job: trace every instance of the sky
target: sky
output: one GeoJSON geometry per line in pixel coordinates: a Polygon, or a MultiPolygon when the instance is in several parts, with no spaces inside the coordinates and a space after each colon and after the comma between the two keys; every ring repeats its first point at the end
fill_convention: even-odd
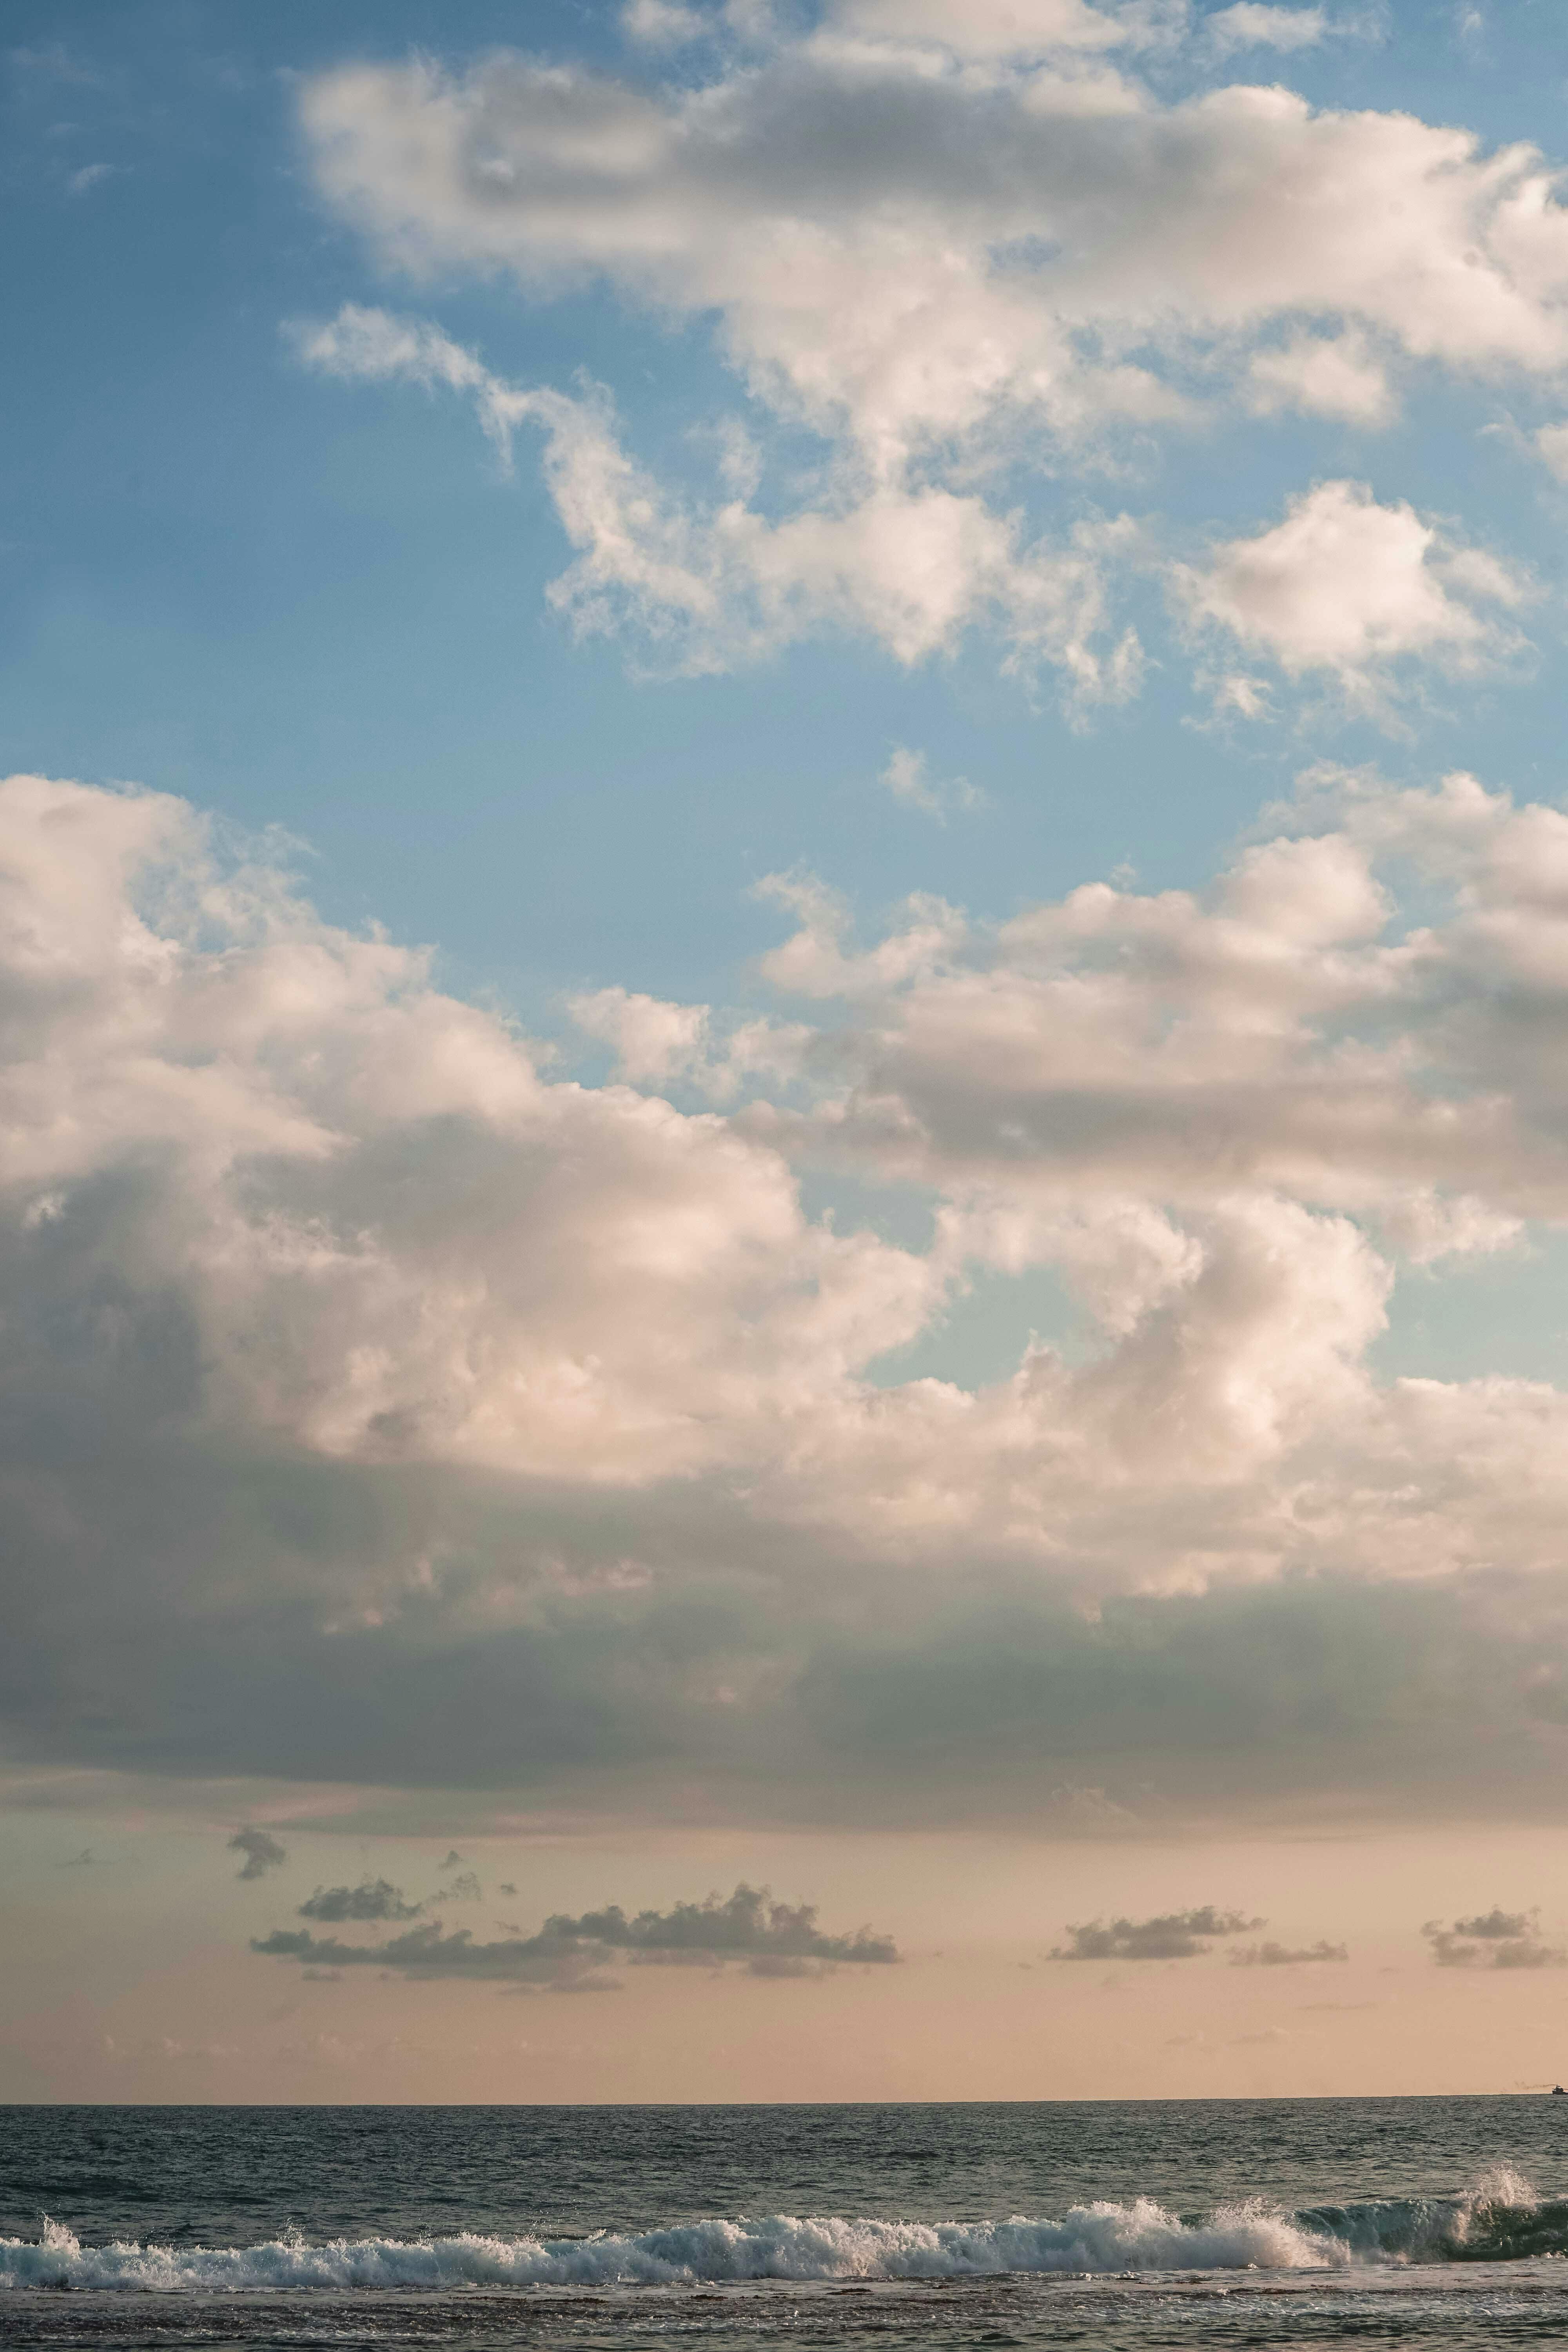
{"type": "Polygon", "coordinates": [[[7,334],[0,461],[0,1841],[9,1949],[0,2099],[308,2100],[1088,2097],[1518,2089],[1563,2076],[1568,1957],[1568,809],[1561,749],[1568,509],[1568,26],[1546,0],[1444,6],[1062,0],[11,0],[0,64],[7,334]]]}

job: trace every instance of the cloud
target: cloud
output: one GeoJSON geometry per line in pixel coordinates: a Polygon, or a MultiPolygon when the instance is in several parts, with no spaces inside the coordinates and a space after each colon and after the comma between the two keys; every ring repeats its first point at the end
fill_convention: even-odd
{"type": "MultiPolygon", "coordinates": [[[[303,85],[300,112],[322,194],[391,257],[406,264],[510,268],[528,293],[584,273],[605,277],[633,299],[718,312],[737,362],[764,394],[886,463],[942,436],[974,436],[1009,411],[1057,430],[1082,430],[1089,398],[1141,421],[1181,412],[1131,352],[1334,315],[1451,366],[1503,365],[1551,374],[1563,356],[1568,236],[1550,171],[1523,145],[1488,158],[1471,136],[1392,113],[1321,114],[1284,89],[1227,89],[1165,108],[1113,77],[979,75],[931,69],[911,8],[839,20],[858,40],[788,39],[701,87],[655,90],[503,51],[455,76],[424,63],[335,68],[303,85]],[[1089,331],[1104,356],[1091,358],[1073,340],[1089,331]]],[[[1074,41],[1062,11],[1040,18],[1043,48],[1104,50],[1124,40],[1126,22],[1079,9],[1074,41]]],[[[983,16],[965,27],[944,7],[942,26],[974,44],[983,16]]]]}
{"type": "MultiPolygon", "coordinates": [[[[716,1107],[679,1109],[646,1056],[640,1085],[568,1082],[502,1018],[441,992],[418,954],[325,924],[265,851],[229,852],[182,803],[31,778],[0,785],[0,1274],[8,1307],[0,1427],[14,1611],[0,1659],[0,1707],[14,1753],[102,1768],[356,1781],[784,1819],[1050,1818],[1067,1834],[1320,1806],[1557,1813],[1568,1684],[1562,1555],[1568,1403],[1545,1382],[1385,1378],[1373,1357],[1391,1292],[1568,1221],[1561,1043],[1568,1001],[1568,818],[1456,777],[1425,790],[1318,771],[1201,889],[1162,892],[1090,882],[993,927],[925,898],[860,934],[848,906],[799,876],[774,887],[782,941],[763,970],[795,1034],[786,1077],[754,1060],[716,1107]],[[899,1355],[982,1280],[1010,1307],[1045,1268],[1072,1300],[1072,1345],[1022,1302],[992,1379],[898,1377],[899,1355]],[[808,1211],[803,1181],[822,1171],[898,1212],[910,1242],[808,1211]]],[[[679,1030],[728,1064],[731,1014],[679,1030]]]]}
{"type": "Polygon", "coordinates": [[[1321,1962],[1346,1962],[1349,1957],[1347,1946],[1320,1939],[1314,1946],[1293,1948],[1270,1941],[1233,1950],[1229,1956],[1231,1965],[1246,1967],[1273,1967],[1321,1962]]]}
{"type": "Polygon", "coordinates": [[[593,1978],[594,1965],[590,1954],[542,1936],[476,1943],[468,1930],[447,1932],[439,1921],[431,1921],[380,1944],[354,1944],[301,1930],[276,1930],[268,1937],[252,1939],[251,1949],[264,1956],[296,1960],[316,1969],[338,1970],[367,1965],[417,1979],[462,1978],[522,1984],[540,1984],[561,1990],[580,1989],[593,1978]]]}
{"type": "Polygon", "coordinates": [[[1407,505],[1382,506],[1363,484],[1328,480],[1290,500],[1285,520],[1256,536],[1218,545],[1205,564],[1177,567],[1173,576],[1176,594],[1194,623],[1227,634],[1247,651],[1268,658],[1291,680],[1323,675],[1353,701],[1373,706],[1392,690],[1402,666],[1428,661],[1455,677],[1475,676],[1519,651],[1519,634],[1500,614],[1521,607],[1531,593],[1524,575],[1492,555],[1458,546],[1407,505]]]}
{"type": "Polygon", "coordinates": [[[1559,482],[1568,482],[1568,424],[1559,422],[1542,426],[1533,436],[1534,445],[1545,465],[1559,482]]]}
{"type": "Polygon", "coordinates": [[[1331,337],[1297,332],[1281,344],[1258,351],[1249,362],[1247,383],[1249,406],[1263,415],[1290,410],[1336,418],[1368,427],[1388,423],[1395,404],[1386,366],[1361,335],[1353,332],[1331,337]]]}
{"type": "Polygon", "coordinates": [[[1140,656],[1128,632],[1111,641],[1104,560],[1119,529],[1080,520],[1059,544],[1023,543],[1015,518],[991,515],[980,499],[933,487],[880,483],[818,509],[773,520],[733,497],[702,504],[658,485],[625,453],[609,395],[598,388],[576,397],[508,384],[429,323],[348,305],[331,324],[298,330],[295,340],[302,361],[341,379],[405,380],[466,393],[510,471],[514,431],[530,423],[545,434],[544,473],[576,560],[548,593],[581,637],[631,628],[656,664],[689,675],[728,668],[826,628],[866,631],[907,667],[952,645],[973,621],[998,617],[1019,668],[1043,659],[1064,671],[1069,691],[1083,702],[1122,699],[1137,687],[1140,656]]]}
{"type": "Polygon", "coordinates": [[[621,11],[622,28],[630,39],[654,48],[679,47],[702,37],[708,28],[700,13],[673,0],[627,0],[621,11]]]}
{"type": "Polygon", "coordinates": [[[828,27],[863,41],[937,46],[968,59],[1028,59],[1065,53],[1100,52],[1148,40],[1152,33],[1149,11],[1139,7],[1094,7],[1083,0],[971,0],[960,10],[944,0],[839,0],[827,12],[828,27]]]}
{"type": "Polygon", "coordinates": [[[647,1909],[629,1918],[616,1905],[574,1918],[560,1914],[546,1920],[545,1935],[599,1942],[630,1953],[696,1952],[707,1955],[752,1954],[776,1958],[811,1959],[863,1964],[889,1964],[899,1958],[894,1942],[863,1928],[849,1935],[826,1935],[816,1927],[816,1907],[772,1902],[769,1891],[742,1884],[725,1900],[712,1895],[700,1904],[679,1903],[666,1914],[647,1909]]]}
{"type": "MultiPolygon", "coordinates": [[[[609,1990],[601,1973],[605,1961],[618,1954],[638,1960],[699,1960],[716,1967],[744,1959],[750,1973],[763,1977],[799,1977],[834,1964],[888,1965],[900,1958],[892,1941],[863,1928],[847,1935],[828,1935],[817,1928],[816,1906],[774,1904],[766,1890],[741,1885],[729,1898],[677,1904],[668,1914],[647,1909],[630,1917],[616,1905],[584,1916],[552,1915],[537,1935],[477,1944],[468,1930],[448,1932],[436,1920],[383,1943],[361,1946],[283,1929],[251,1943],[257,1953],[331,1969],[371,1965],[421,1979],[468,1977],[571,1990],[609,1990]]],[[[406,1916],[407,1913],[331,1915],[321,1912],[312,1916],[406,1916]]]]}
{"type": "Polygon", "coordinates": [[[1323,8],[1264,5],[1264,0],[1236,0],[1236,4],[1215,11],[1204,19],[1205,37],[1223,56],[1244,48],[1263,47],[1285,53],[1317,46],[1334,29],[1323,8]]]}
{"type": "MultiPolygon", "coordinates": [[[[574,558],[552,595],[578,630],[628,632],[640,660],[686,672],[733,667],[817,630],[858,630],[910,666],[987,631],[1010,668],[1051,668],[1075,707],[1136,692],[1143,656],[1119,603],[1140,533],[1058,499],[1054,529],[1027,518],[1052,478],[1079,477],[1239,411],[1298,407],[1374,427],[1395,415],[1405,380],[1437,369],[1461,381],[1552,382],[1568,356],[1568,225],[1555,173],[1523,143],[1489,154],[1470,133],[1373,110],[1318,111],[1282,88],[1227,87],[1167,104],[1134,71],[1171,31],[1169,11],[1093,9],[1073,0],[952,8],[935,0],[847,0],[815,27],[720,45],[709,71],[658,84],[503,50],[468,68],[354,63],[305,79],[300,119],[321,194],[388,262],[420,278],[506,271],[530,303],[595,281],[654,317],[710,326],[745,403],[746,475],[707,486],[648,470],[627,448],[606,392],[508,385],[434,327],[352,307],[302,341],[309,360],[341,377],[437,383],[470,397],[498,448],[523,424],[542,436],[544,471],[574,558]]],[[[1258,639],[1292,678],[1323,662],[1342,683],[1396,653],[1476,667],[1505,646],[1517,579],[1397,504],[1328,514],[1328,487],[1197,593],[1211,621],[1258,639]],[[1324,568],[1353,546],[1384,599],[1360,597],[1354,557],[1340,565],[1360,618],[1335,633],[1324,568]],[[1258,571],[1291,560],[1309,573],[1285,618],[1270,621],[1258,571]]],[[[1247,2],[1206,19],[1210,43],[1288,53],[1365,23],[1247,2]]],[[[649,3],[624,20],[653,47],[696,29],[692,11],[649,3]]]]}
{"type": "Polygon", "coordinates": [[[985,793],[963,776],[942,782],[931,777],[927,754],[897,745],[882,772],[881,781],[893,798],[945,824],[951,813],[973,814],[985,805],[985,793]]]}
{"type": "Polygon", "coordinates": [[[227,1842],[229,1850],[242,1853],[247,1858],[237,1875],[242,1880],[254,1880],[262,1877],[270,1870],[282,1865],[288,1859],[287,1851],[278,1840],[263,1830],[252,1827],[239,1829],[227,1842]]]}
{"type": "Polygon", "coordinates": [[[1537,1912],[1507,1913],[1496,1906],[1489,1913],[1458,1920],[1447,1927],[1435,1920],[1425,1923],[1421,1932],[1432,1946],[1432,1958],[1437,1966],[1447,1968],[1485,1967],[1496,1969],[1511,1970],[1568,1966],[1568,1951],[1545,1944],[1539,1936],[1537,1912]]]}
{"type": "Polygon", "coordinates": [[[1199,1957],[1211,1949],[1215,1941],[1263,1927],[1266,1922],[1237,1911],[1220,1911],[1211,1905],[1191,1910],[1153,1916],[1141,1921],[1121,1917],[1068,1926],[1068,1944],[1053,1948],[1050,1957],[1056,1960],[1166,1960],[1199,1957]]]}
{"type": "Polygon", "coordinates": [[[356,1886],[319,1887],[299,1908],[300,1916],[329,1923],[406,1920],[416,1917],[424,1906],[407,1902],[401,1890],[384,1878],[373,1880],[368,1876],[356,1886]]]}
{"type": "Polygon", "coordinates": [[[1532,1933],[1537,1915],[1533,1913],[1508,1913],[1495,1906],[1489,1913],[1455,1920],[1449,1932],[1461,1937],[1489,1941],[1505,1941],[1521,1939],[1532,1933]]]}

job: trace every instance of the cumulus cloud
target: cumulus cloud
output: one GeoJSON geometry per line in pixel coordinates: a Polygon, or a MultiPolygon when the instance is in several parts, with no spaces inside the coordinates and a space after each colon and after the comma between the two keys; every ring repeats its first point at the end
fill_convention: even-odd
{"type": "Polygon", "coordinates": [[[245,1827],[237,1832],[228,1842],[228,1850],[243,1853],[246,1859],[237,1876],[243,1880],[254,1880],[262,1877],[270,1870],[283,1864],[288,1859],[287,1851],[278,1840],[265,1831],[253,1827],[245,1827]]]}
{"type": "Polygon", "coordinates": [[[1347,1962],[1349,1956],[1345,1944],[1322,1939],[1310,1947],[1290,1948],[1272,1940],[1234,1950],[1229,1954],[1230,1965],[1245,1967],[1275,1967],[1323,1962],[1347,1962]]]}
{"type": "MultiPolygon", "coordinates": [[[[1258,351],[1249,363],[1247,381],[1249,406],[1261,415],[1294,410],[1374,427],[1388,421],[1395,405],[1386,366],[1358,332],[1334,336],[1295,333],[1280,344],[1258,351]]],[[[1321,561],[1321,549],[1310,535],[1300,535],[1299,553],[1321,561]]]]}
{"type": "Polygon", "coordinates": [[[570,997],[565,1008],[578,1030],[614,1050],[616,1077],[636,1086],[668,1090],[689,1088],[715,1102],[730,1102],[746,1086],[764,1080],[786,1084],[796,1076],[815,1034],[805,1024],[759,1018],[727,1021],[706,1004],[682,1004],[612,986],[570,997]]]}
{"type": "MultiPolygon", "coordinates": [[[[651,473],[628,452],[606,393],[509,385],[430,326],[352,307],[301,341],[310,362],[339,375],[437,383],[469,397],[499,447],[523,424],[542,436],[544,468],[574,561],[552,593],[579,630],[631,630],[644,658],[689,671],[732,667],[821,627],[858,629],[911,665],[987,628],[1014,668],[1054,667],[1074,706],[1135,692],[1143,657],[1118,600],[1139,536],[1126,521],[1074,516],[1048,531],[1022,520],[1017,492],[1229,412],[1299,408],[1379,425],[1413,370],[1551,381],[1568,357],[1568,225],[1554,174],[1523,144],[1489,155],[1471,135],[1395,113],[1318,111],[1281,88],[1230,87],[1166,104],[1133,77],[1143,47],[1161,45],[1161,12],[1040,0],[955,9],[938,0],[847,0],[811,30],[773,33],[662,88],[507,51],[458,72],[424,61],[338,67],[302,84],[300,117],[323,198],[412,274],[508,271],[530,301],[595,279],[658,317],[710,320],[748,400],[748,466],[709,491],[651,473]],[[820,449],[801,466],[803,426],[820,449]]],[[[1503,646],[1515,579],[1398,505],[1327,512],[1323,494],[1195,593],[1210,621],[1257,640],[1291,677],[1322,662],[1343,682],[1395,654],[1474,667],[1503,646]],[[1325,617],[1325,565],[1353,544],[1383,585],[1338,635],[1325,617]],[[1281,619],[1259,577],[1293,559],[1308,582],[1281,619]]],[[[1205,20],[1211,47],[1297,52],[1350,21],[1247,1],[1205,20]]],[[[696,29],[690,11],[658,4],[631,10],[627,26],[653,47],[696,29]]]]}
{"type": "MultiPolygon", "coordinates": [[[[935,72],[911,47],[912,10],[861,18],[856,47],[807,37],[700,88],[647,91],[583,68],[501,53],[457,76],[425,63],[336,68],[304,85],[300,110],[322,192],[396,259],[509,268],[530,290],[568,273],[600,273],[633,298],[720,312],[740,364],[800,411],[888,459],[939,434],[972,434],[1018,405],[1060,428],[1082,425],[1089,390],[1126,415],[1169,415],[1173,403],[1130,357],[1161,340],[1338,315],[1426,358],[1552,372],[1563,359],[1568,235],[1549,171],[1527,147],[1489,159],[1471,136],[1399,115],[1321,113],[1283,89],[1228,89],[1164,109],[1124,83],[935,72]],[[1086,329],[1110,355],[1095,362],[1073,341],[1086,329]]],[[[1095,41],[1043,38],[1042,47],[1115,47],[1114,19],[1080,10],[1095,41]]]]}
{"type": "Polygon", "coordinates": [[[1005,1810],[1073,1828],[1303,1801],[1364,1782],[1386,1803],[1556,1806],[1568,1688],[1561,1560],[1568,1406],[1544,1383],[1382,1379],[1369,1355],[1403,1267],[1443,1268],[1568,1218],[1561,1116],[1568,819],[1457,778],[1428,791],[1320,772],[1202,891],[1088,885],[994,927],[923,899],[862,940],[848,907],[800,876],[773,889],[788,934],[764,965],[795,1035],[784,1081],[758,1052],[716,1108],[677,1109],[659,1036],[727,1064],[735,1027],[721,1008],[684,1027],[627,997],[626,1074],[605,1087],[562,1081],[504,1020],[440,992],[419,955],[328,926],[266,858],[224,854],[182,803],[25,778],[0,786],[0,1251],[8,1307],[0,1431],[15,1607],[0,1664],[0,1700],[13,1752],[110,1765],[582,1793],[584,1801],[896,1817],[1005,1810]],[[1072,1349],[1019,1328],[1011,1363],[973,1389],[887,1370],[969,1286],[1053,1270],[1080,1318],[1072,1349]],[[803,1207],[802,1173],[821,1169],[925,1214],[930,1238],[902,1245],[803,1207]]]}
{"type": "MultiPolygon", "coordinates": [[[[466,1930],[448,1932],[436,1920],[382,1943],[361,1945],[283,1929],[252,1942],[253,1951],[317,1967],[374,1966],[416,1978],[478,1978],[571,1990],[606,1990],[603,1965],[616,1957],[645,1962],[694,1960],[715,1968],[743,1961],[750,1973],[763,1977],[796,1978],[835,1964],[890,1965],[900,1958],[894,1942],[864,1927],[849,1934],[829,1935],[817,1928],[816,1906],[776,1904],[767,1891],[742,1884],[729,1898],[678,1903],[667,1914],[649,1909],[630,1916],[617,1905],[577,1916],[552,1914],[538,1935],[479,1943],[466,1930]]],[[[407,1911],[374,1913],[310,1913],[317,1917],[408,1916],[407,1911]]]]}
{"type": "Polygon", "coordinates": [[[1208,1906],[1135,1921],[1125,1916],[1068,1927],[1068,1944],[1053,1948],[1050,1957],[1056,1960],[1168,1960],[1198,1957],[1209,1951],[1218,1940],[1263,1927],[1267,1922],[1237,1911],[1224,1911],[1208,1906]]]}
{"type": "Polygon", "coordinates": [[[1535,1911],[1509,1913],[1495,1906],[1491,1911],[1445,1925],[1436,1920],[1426,1922],[1421,1932],[1430,1945],[1435,1964],[1446,1968],[1487,1968],[1511,1970],[1568,1966],[1568,1951],[1546,1944],[1539,1935],[1539,1914],[1535,1911]]]}
{"type": "Polygon", "coordinates": [[[1474,676],[1518,651],[1521,640],[1504,615],[1522,605],[1531,592],[1524,575],[1495,556],[1453,544],[1435,523],[1405,505],[1381,506],[1363,484],[1329,480],[1291,500],[1283,521],[1259,534],[1218,545],[1203,565],[1178,567],[1173,576],[1178,597],[1194,621],[1226,634],[1247,652],[1263,656],[1292,680],[1321,675],[1358,703],[1373,704],[1387,696],[1403,665],[1436,661],[1449,676],[1474,676]]]}
{"type": "Polygon", "coordinates": [[[354,1886],[319,1887],[299,1908],[300,1916],[329,1923],[406,1920],[416,1917],[424,1906],[407,1901],[401,1890],[384,1878],[372,1880],[368,1876],[354,1886]]]}
{"type": "Polygon", "coordinates": [[[341,378],[404,379],[467,394],[509,469],[515,429],[531,423],[545,434],[544,472],[576,562],[550,589],[551,600],[582,636],[632,627],[655,660],[689,674],[724,669],[826,627],[865,630],[906,666],[949,646],[977,618],[998,617],[1020,667],[1038,658],[1058,665],[1081,700],[1123,699],[1137,685],[1140,656],[1132,635],[1111,636],[1104,558],[1116,545],[1117,529],[1080,520],[1059,544],[1024,543],[1014,518],[991,514],[981,499],[926,484],[856,486],[831,505],[773,520],[733,496],[704,505],[657,483],[625,453],[609,395],[598,388],[576,396],[510,385],[428,323],[348,305],[331,324],[301,330],[295,340],[305,362],[341,378]]]}

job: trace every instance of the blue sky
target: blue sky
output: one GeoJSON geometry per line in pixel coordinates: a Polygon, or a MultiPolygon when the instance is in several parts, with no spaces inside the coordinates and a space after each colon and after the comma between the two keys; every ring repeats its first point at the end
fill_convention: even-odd
{"type": "MultiPolygon", "coordinates": [[[[1306,730],[1194,733],[1185,661],[1170,653],[1137,705],[1074,730],[1045,694],[998,679],[992,648],[962,645],[911,671],[863,643],[797,645],[728,677],[639,682],[613,641],[576,645],[542,599],[565,550],[528,452],[505,482],[460,408],[385,386],[342,394],[295,365],[281,328],[354,299],[427,312],[504,374],[566,385],[581,369],[611,387],[638,452],[679,464],[689,429],[747,405],[702,323],[653,320],[593,285],[539,300],[455,270],[414,289],[321,203],[293,120],[298,77],[352,58],[398,59],[415,47],[461,63],[499,45],[656,71],[608,7],[527,7],[443,11],[438,40],[421,8],[17,7],[10,23],[8,302],[17,348],[5,490],[8,581],[5,689],[10,762],[177,791],[253,828],[281,824],[310,845],[310,888],[327,913],[435,943],[457,985],[496,988],[532,1024],[551,1024],[560,989],[616,982],[660,994],[731,998],[777,924],[746,895],[758,876],[805,862],[876,914],[914,887],[997,914],[1130,861],[1152,886],[1201,879],[1219,846],[1310,756],[1381,757],[1399,773],[1466,764],[1535,789],[1552,775],[1558,739],[1549,673],[1532,689],[1441,695],[1414,744],[1334,718],[1306,730]],[[877,787],[896,743],[983,785],[985,814],[939,831],[877,787]]],[[[1201,533],[1266,513],[1300,480],[1342,471],[1478,526],[1506,514],[1510,541],[1551,577],[1560,520],[1513,447],[1477,428],[1530,402],[1439,384],[1420,389],[1397,436],[1278,419],[1199,431],[1141,457],[1130,480],[1030,482],[1043,511],[1127,506],[1201,533]]],[[[1492,10],[1479,38],[1447,11],[1395,10],[1381,37],[1334,40],[1287,58],[1289,82],[1318,103],[1402,108],[1556,152],[1568,44],[1543,5],[1492,10]]],[[[1215,79],[1207,58],[1163,61],[1169,85],[1215,79]]]]}
{"type": "MultiPolygon", "coordinates": [[[[416,1869],[379,1839],[526,1835],[550,1854],[532,1911],[623,1899],[591,1878],[603,1850],[656,1907],[791,1853],[837,1901],[884,1833],[1089,1841],[1108,1907],[1264,1899],[1168,1881],[1172,1843],[1374,1822],[1439,1876],[1447,1829],[1508,1821],[1517,1884],[1433,1885],[1425,1912],[1544,1906],[1568,1689],[1561,1564],[1568,1300],[1568,835],[1560,747],[1568,473],[1568,33],[1551,6],[1184,6],[1179,0],[631,0],[620,6],[120,5],[13,6],[4,66],[7,429],[0,457],[0,864],[5,1491],[16,1499],[26,1605],[0,1685],[10,1823],[37,1869],[40,1814],[89,1844],[174,1818],[181,1921],[237,1823],[354,1845],[343,1879],[416,1869]],[[1142,1842],[1127,1893],[1101,1878],[1100,1840],[1142,1842]]],[[[240,1946],[279,1924],[220,1858],[212,2000],[279,1968],[240,1946]]],[[[131,1902],[166,2006],[195,1931],[131,1902]]]]}

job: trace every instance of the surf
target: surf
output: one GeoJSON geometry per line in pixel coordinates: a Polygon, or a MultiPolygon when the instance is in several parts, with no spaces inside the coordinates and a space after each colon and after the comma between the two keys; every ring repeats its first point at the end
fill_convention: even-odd
{"type": "Polygon", "coordinates": [[[0,2238],[0,2290],[88,2289],[177,2294],[322,2290],[662,2286],[727,2283],[889,2281],[1059,2273],[1090,2276],[1188,2271],[1343,2272],[1354,2267],[1508,2261],[1568,2254],[1568,2200],[1539,2200],[1522,2175],[1502,2166],[1451,2198],[1369,2200],[1287,2211],[1258,2197],[1183,2217],[1148,2198],[1074,2205],[1055,2218],[931,2221],[841,2216],[709,2217],[627,2235],[608,2231],[566,2239],[463,2231],[450,2236],[311,2240],[298,2231],[248,2246],[178,2245],[123,2239],[95,2246],[46,2216],[37,2239],[0,2238]]]}

